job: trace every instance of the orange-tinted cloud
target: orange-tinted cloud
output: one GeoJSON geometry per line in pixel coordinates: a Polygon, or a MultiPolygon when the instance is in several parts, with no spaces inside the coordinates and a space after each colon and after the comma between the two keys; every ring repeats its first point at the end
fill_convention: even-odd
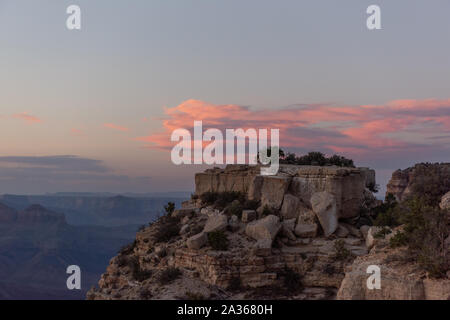
{"type": "Polygon", "coordinates": [[[115,130],[124,132],[129,131],[129,128],[112,123],[105,123],[103,126],[107,128],[115,130]]]}
{"type": "Polygon", "coordinates": [[[194,120],[203,120],[203,130],[210,128],[217,128],[221,130],[242,128],[269,129],[280,129],[280,146],[289,149],[322,150],[326,152],[337,152],[355,156],[363,156],[368,154],[406,150],[422,150],[433,146],[448,148],[450,140],[450,99],[442,100],[428,99],[426,100],[395,100],[382,105],[339,106],[326,104],[298,105],[280,109],[260,110],[252,110],[248,107],[235,105],[217,105],[197,100],[188,100],[175,107],[165,109],[166,117],[162,122],[164,130],[136,139],[146,143],[146,147],[168,149],[172,148],[174,144],[169,140],[173,129],[184,128],[192,132],[194,120]]]}
{"type": "Polygon", "coordinates": [[[31,115],[27,112],[24,112],[20,113],[12,115],[13,118],[22,120],[29,124],[39,123],[43,121],[42,120],[35,116],[31,115]]]}
{"type": "Polygon", "coordinates": [[[72,128],[70,132],[72,134],[70,135],[77,136],[84,136],[85,134],[83,130],[75,128],[72,128]]]}

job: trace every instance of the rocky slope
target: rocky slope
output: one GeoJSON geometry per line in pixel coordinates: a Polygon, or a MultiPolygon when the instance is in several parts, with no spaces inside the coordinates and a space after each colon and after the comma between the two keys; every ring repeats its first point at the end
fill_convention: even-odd
{"type": "Polygon", "coordinates": [[[375,172],[366,168],[347,168],[282,165],[277,176],[260,176],[258,167],[232,165],[223,169],[215,168],[196,175],[196,194],[192,200],[184,202],[181,208],[162,218],[139,232],[134,243],[122,249],[118,256],[114,257],[99,282],[99,288],[94,288],[87,294],[88,299],[315,299],[405,299],[446,298],[449,292],[447,280],[434,282],[416,271],[415,265],[406,261],[406,267],[392,258],[396,253],[385,244],[395,232],[383,239],[378,238],[379,228],[365,225],[370,219],[364,215],[379,203],[366,187],[375,185],[375,172]],[[384,290],[373,296],[365,290],[367,264],[383,264],[382,271],[385,275],[384,290]],[[410,293],[408,278],[414,279],[414,294],[410,293]]]}
{"type": "Polygon", "coordinates": [[[391,194],[395,196],[398,201],[404,200],[415,193],[430,191],[440,193],[440,196],[450,190],[450,163],[436,163],[432,164],[428,163],[422,163],[403,170],[398,170],[393,173],[392,177],[387,185],[387,189],[386,194],[391,194]],[[435,190],[422,190],[425,186],[429,186],[435,190]]]}
{"type": "Polygon", "coordinates": [[[196,175],[196,194],[200,196],[207,193],[238,192],[254,203],[258,203],[256,210],[246,209],[244,204],[235,199],[223,210],[204,203],[199,198],[183,203],[183,208],[175,211],[172,216],[161,219],[137,234],[136,241],[113,259],[99,283],[99,289],[89,291],[89,299],[139,299],[151,297],[157,299],[192,297],[200,294],[205,298],[259,298],[263,297],[309,299],[334,297],[344,276],[343,269],[357,256],[367,254],[367,248],[363,236],[358,227],[360,207],[373,205],[377,201],[365,187],[374,181],[374,171],[365,169],[284,165],[277,176],[260,176],[258,167],[238,166],[229,166],[225,169],[212,169],[196,175]],[[215,248],[213,235],[226,236],[226,251],[215,248]],[[182,274],[167,283],[162,279],[173,270],[177,270],[182,274]],[[164,231],[175,227],[176,232],[168,240],[160,236],[164,231]],[[294,283],[286,291],[286,284],[290,282],[294,283]],[[229,208],[240,208],[230,212],[229,208]]]}
{"type": "Polygon", "coordinates": [[[342,300],[450,300],[450,279],[435,279],[428,277],[426,272],[415,263],[410,260],[407,251],[405,247],[393,249],[388,246],[388,239],[377,239],[373,247],[367,255],[356,258],[351,266],[346,267],[346,275],[342,282],[336,298],[342,300]],[[373,289],[369,289],[366,283],[369,276],[367,272],[369,266],[380,266],[381,286],[379,290],[373,289]]]}

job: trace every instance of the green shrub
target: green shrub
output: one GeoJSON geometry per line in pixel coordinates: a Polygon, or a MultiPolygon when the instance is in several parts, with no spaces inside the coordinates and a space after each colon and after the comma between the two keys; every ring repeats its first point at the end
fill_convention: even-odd
{"type": "Polygon", "coordinates": [[[425,271],[428,271],[431,277],[444,277],[449,267],[447,260],[447,249],[445,241],[449,234],[447,226],[449,222],[447,212],[436,207],[429,205],[430,202],[422,197],[416,197],[406,201],[403,205],[403,213],[401,217],[401,221],[404,225],[404,235],[398,236],[400,238],[393,241],[393,245],[407,243],[410,256],[414,258],[425,271]]]}
{"type": "Polygon", "coordinates": [[[299,274],[291,269],[287,268],[286,267],[285,271],[278,275],[283,277],[283,281],[284,287],[292,293],[298,292],[302,290],[303,288],[302,280],[300,274],[299,274]]]}
{"type": "Polygon", "coordinates": [[[244,202],[246,198],[244,194],[239,192],[235,192],[233,191],[231,192],[224,192],[218,193],[216,201],[214,203],[214,207],[221,210],[225,208],[227,206],[233,203],[236,199],[239,203],[243,203],[244,202]]]}
{"type": "Polygon", "coordinates": [[[192,195],[191,193],[191,198],[192,200],[196,200],[200,197],[196,194],[194,193],[192,195]]]}
{"type": "Polygon", "coordinates": [[[178,236],[181,227],[179,218],[174,218],[171,216],[164,216],[160,218],[159,223],[157,227],[157,230],[154,236],[155,242],[167,242],[173,238],[178,236]]]}
{"type": "Polygon", "coordinates": [[[270,215],[276,215],[279,213],[274,209],[272,208],[267,205],[266,204],[263,208],[263,210],[261,214],[262,218],[263,217],[270,215]]]}
{"type": "Polygon", "coordinates": [[[120,253],[117,257],[117,264],[119,267],[123,267],[127,265],[128,265],[128,260],[129,260],[128,256],[121,254],[120,253]]]}
{"type": "Polygon", "coordinates": [[[212,249],[220,251],[226,251],[228,248],[228,241],[227,237],[223,231],[214,231],[216,232],[212,232],[208,233],[208,242],[212,249]]]}
{"type": "Polygon", "coordinates": [[[404,246],[408,244],[408,239],[405,234],[401,232],[397,232],[389,241],[389,243],[390,247],[394,248],[404,246]]]}
{"type": "Polygon", "coordinates": [[[260,201],[256,200],[252,200],[246,199],[243,204],[243,210],[256,210],[260,205],[260,201]]]}
{"type": "Polygon", "coordinates": [[[201,193],[200,198],[203,204],[207,205],[211,205],[215,203],[218,197],[218,193],[216,192],[206,192],[202,194],[201,193]]]}
{"type": "Polygon", "coordinates": [[[243,206],[238,202],[233,202],[231,205],[225,208],[225,214],[229,216],[236,215],[240,220],[242,216],[243,206]]]}
{"type": "Polygon", "coordinates": [[[119,250],[119,255],[128,255],[132,253],[133,253],[135,247],[136,247],[137,242],[135,239],[132,243],[124,246],[119,250]]]}
{"type": "Polygon", "coordinates": [[[174,211],[175,209],[175,203],[171,202],[167,202],[169,203],[165,206],[164,205],[164,209],[166,213],[166,215],[170,216],[174,211]]]}
{"type": "Polygon", "coordinates": [[[374,237],[380,239],[384,239],[386,235],[390,234],[391,232],[392,234],[392,230],[391,229],[387,227],[384,227],[374,235],[374,237]]]}
{"type": "Polygon", "coordinates": [[[132,272],[132,276],[136,281],[141,282],[151,277],[152,273],[152,271],[148,270],[142,270],[138,261],[133,263],[132,272]]]}
{"type": "Polygon", "coordinates": [[[333,259],[339,261],[345,261],[350,259],[354,256],[353,255],[349,250],[345,248],[345,242],[341,239],[337,240],[336,240],[334,244],[334,250],[333,259]]]}
{"type": "Polygon", "coordinates": [[[412,172],[412,178],[410,184],[410,190],[412,191],[410,194],[410,198],[421,198],[424,203],[430,206],[437,207],[443,195],[450,190],[450,164],[428,163],[420,163],[411,168],[412,172]]]}
{"type": "MultiPolygon", "coordinates": [[[[330,157],[326,157],[323,153],[319,152],[310,152],[307,154],[302,156],[298,156],[294,153],[287,153],[285,154],[283,150],[279,148],[279,159],[280,163],[285,164],[306,165],[329,166],[333,165],[343,167],[355,167],[353,160],[337,155],[333,155],[330,157]]],[[[270,158],[271,150],[269,147],[267,153],[270,158]]]]}
{"type": "Polygon", "coordinates": [[[158,278],[158,281],[160,285],[165,285],[170,283],[177,279],[181,276],[181,273],[179,269],[178,268],[170,267],[161,272],[158,278]]]}

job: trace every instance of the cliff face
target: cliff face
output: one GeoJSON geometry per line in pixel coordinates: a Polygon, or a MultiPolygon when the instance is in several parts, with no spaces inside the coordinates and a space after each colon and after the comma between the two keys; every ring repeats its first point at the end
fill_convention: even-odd
{"type": "Polygon", "coordinates": [[[402,201],[415,193],[422,193],[428,190],[424,190],[419,187],[428,186],[435,189],[441,188],[442,190],[440,196],[446,193],[450,188],[450,163],[438,163],[434,164],[418,164],[412,167],[402,170],[398,170],[393,173],[392,177],[387,185],[386,195],[391,194],[395,196],[398,201],[402,201]]]}
{"type": "Polygon", "coordinates": [[[363,168],[351,168],[296,166],[282,165],[277,176],[259,176],[259,167],[229,166],[224,169],[211,169],[196,175],[196,196],[182,204],[182,208],[177,210],[138,232],[135,242],[122,250],[111,262],[100,280],[98,289],[92,289],[88,294],[88,299],[274,299],[443,299],[448,297],[448,281],[433,281],[415,271],[416,265],[403,261],[393,263],[395,254],[387,246],[387,239],[378,239],[379,228],[363,225],[365,212],[379,203],[366,187],[374,185],[375,171],[363,168]],[[366,291],[367,265],[381,264],[385,289],[374,294],[366,291]],[[229,191],[236,191],[246,196],[233,198],[229,191]],[[408,279],[415,280],[411,286],[408,279]]]}
{"type": "Polygon", "coordinates": [[[196,192],[197,196],[206,192],[217,192],[234,191],[246,193],[249,199],[261,201],[262,205],[267,205],[277,210],[281,208],[285,196],[289,194],[293,195],[307,205],[311,205],[311,196],[318,192],[328,192],[336,198],[338,216],[344,218],[357,217],[361,205],[364,199],[364,189],[371,185],[375,185],[375,171],[367,168],[351,168],[285,165],[281,165],[277,176],[259,176],[259,167],[241,166],[228,166],[224,169],[215,168],[207,170],[203,173],[199,173],[195,175],[196,192]]]}
{"type": "Polygon", "coordinates": [[[342,300],[450,300],[450,279],[436,279],[428,278],[426,273],[415,263],[408,260],[407,248],[390,249],[385,238],[377,241],[377,244],[371,249],[370,254],[356,258],[352,265],[346,267],[346,273],[339,290],[337,294],[337,299],[342,300]],[[369,266],[379,266],[380,270],[381,286],[379,290],[373,289],[369,289],[366,283],[369,275],[367,272],[369,266]]]}
{"type": "Polygon", "coordinates": [[[244,298],[248,299],[261,298],[268,294],[272,298],[318,299],[334,297],[344,276],[344,268],[357,256],[368,253],[363,235],[353,221],[357,221],[361,206],[372,205],[377,201],[365,187],[374,183],[374,171],[367,169],[282,165],[277,176],[259,176],[259,167],[229,166],[224,169],[211,169],[196,175],[196,196],[211,192],[237,191],[246,195],[246,200],[232,200],[222,208],[202,202],[200,198],[187,201],[169,217],[165,217],[139,232],[134,243],[112,259],[106,273],[101,277],[98,290],[91,290],[87,296],[91,299],[146,299],[188,298],[201,293],[204,298],[244,298]],[[245,206],[249,200],[259,205],[250,209],[245,206]],[[163,280],[171,271],[174,279],[168,282],[163,280]],[[172,230],[170,237],[160,236],[168,230],[172,230]],[[174,269],[181,274],[176,277],[174,269]]]}

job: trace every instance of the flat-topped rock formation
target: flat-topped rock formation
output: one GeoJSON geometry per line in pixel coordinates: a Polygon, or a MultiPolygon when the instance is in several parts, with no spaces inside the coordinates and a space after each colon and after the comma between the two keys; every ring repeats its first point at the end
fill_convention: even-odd
{"type": "MultiPolygon", "coordinates": [[[[380,204],[369,189],[375,186],[375,172],[367,168],[350,168],[282,165],[276,176],[261,176],[258,166],[230,165],[223,169],[215,168],[195,175],[196,189],[192,199],[183,203],[181,208],[169,213],[138,232],[134,243],[126,247],[113,259],[100,280],[98,289],[92,289],[88,294],[88,299],[333,299],[447,299],[448,281],[436,281],[429,279],[422,273],[412,274],[418,265],[408,262],[395,262],[395,249],[392,253],[387,244],[395,232],[372,226],[371,210],[380,204]],[[385,290],[374,293],[366,291],[367,274],[365,269],[369,263],[383,264],[385,290]],[[403,279],[414,279],[413,285],[403,279]]],[[[448,198],[442,197],[442,206],[447,206],[448,198]]]]}
{"type": "Polygon", "coordinates": [[[232,191],[246,193],[249,199],[260,200],[262,205],[267,205],[277,210],[281,208],[285,196],[293,195],[307,205],[311,205],[311,198],[314,193],[326,191],[334,196],[336,200],[337,211],[338,217],[347,218],[357,216],[361,205],[364,199],[366,187],[375,186],[375,171],[367,168],[355,168],[308,166],[286,165],[281,164],[278,174],[274,176],[261,176],[259,166],[229,165],[224,169],[216,168],[207,170],[201,173],[196,174],[195,178],[196,194],[200,195],[206,192],[221,192],[232,191]]]}

